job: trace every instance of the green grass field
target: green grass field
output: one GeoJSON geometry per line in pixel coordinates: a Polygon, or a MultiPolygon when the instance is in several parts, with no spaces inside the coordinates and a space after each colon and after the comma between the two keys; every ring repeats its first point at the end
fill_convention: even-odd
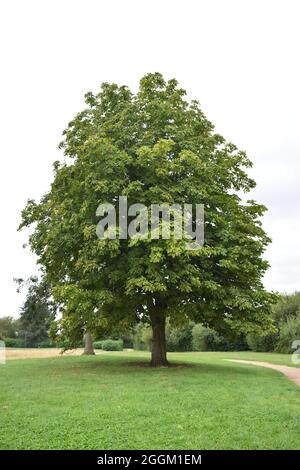
{"type": "Polygon", "coordinates": [[[93,357],[81,356],[15,360],[8,361],[6,365],[0,365],[0,449],[211,449],[300,449],[300,389],[277,371],[253,366],[227,362],[224,358],[267,360],[279,364],[293,365],[289,355],[250,353],[169,353],[169,359],[178,367],[153,369],[144,366],[149,354],[138,352],[103,353],[93,357]]]}

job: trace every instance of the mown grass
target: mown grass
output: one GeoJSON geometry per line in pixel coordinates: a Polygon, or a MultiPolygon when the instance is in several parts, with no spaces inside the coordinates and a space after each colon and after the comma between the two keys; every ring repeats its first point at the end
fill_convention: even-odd
{"type": "Polygon", "coordinates": [[[237,358],[270,361],[291,366],[290,356],[252,353],[176,353],[168,355],[171,361],[180,367],[153,369],[146,367],[144,361],[149,360],[148,353],[126,352],[101,354],[94,357],[81,356],[18,360],[10,361],[5,365],[0,365],[0,449],[300,449],[300,389],[281,374],[274,370],[228,362],[224,358],[237,358]]]}

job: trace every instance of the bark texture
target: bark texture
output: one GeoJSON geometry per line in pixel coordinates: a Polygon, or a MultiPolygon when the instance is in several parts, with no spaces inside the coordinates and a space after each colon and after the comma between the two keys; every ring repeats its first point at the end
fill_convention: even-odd
{"type": "Polygon", "coordinates": [[[166,320],[162,312],[158,309],[154,307],[151,311],[150,316],[153,336],[152,334],[151,367],[165,367],[169,365],[167,360],[166,343],[165,326],[166,328],[166,320]]]}
{"type": "Polygon", "coordinates": [[[95,355],[93,344],[92,336],[90,332],[86,332],[84,335],[84,343],[85,345],[83,355],[95,355]]]}

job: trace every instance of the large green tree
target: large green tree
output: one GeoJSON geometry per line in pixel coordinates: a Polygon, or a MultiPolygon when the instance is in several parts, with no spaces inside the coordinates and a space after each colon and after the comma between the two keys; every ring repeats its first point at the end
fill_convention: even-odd
{"type": "Polygon", "coordinates": [[[61,146],[64,150],[65,160],[54,164],[54,179],[50,190],[39,203],[30,200],[23,211],[21,227],[34,224],[34,230],[30,238],[30,245],[45,270],[55,298],[62,306],[63,318],[60,327],[71,337],[82,336],[82,329],[92,332],[128,327],[139,320],[151,323],[153,332],[151,365],[167,365],[165,333],[166,319],[177,322],[189,319],[215,329],[221,333],[270,327],[269,311],[274,295],[264,290],[261,279],[268,266],[262,255],[269,240],[261,225],[260,218],[266,208],[252,200],[244,201],[240,196],[255,187],[255,183],[245,172],[252,165],[245,154],[214,131],[213,126],[205,117],[198,102],[185,100],[185,93],[174,79],[166,82],[161,74],[155,73],[142,77],[138,91],[135,95],[125,86],[103,83],[99,94],[86,93],[86,108],[68,124],[61,146]],[[142,203],[149,207],[152,203],[205,204],[205,243],[201,249],[187,251],[185,240],[141,239],[98,239],[96,235],[96,210],[99,203],[107,202],[117,205],[120,195],[128,197],[128,204],[142,203]]]}

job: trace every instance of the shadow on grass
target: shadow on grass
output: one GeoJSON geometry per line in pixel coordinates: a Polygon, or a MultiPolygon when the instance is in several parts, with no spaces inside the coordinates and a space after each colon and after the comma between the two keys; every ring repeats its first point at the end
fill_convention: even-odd
{"type": "MultiPolygon", "coordinates": [[[[84,375],[84,373],[99,373],[103,372],[123,375],[132,373],[143,374],[147,369],[150,374],[162,371],[172,374],[183,373],[186,377],[189,372],[194,376],[198,374],[208,374],[220,376],[225,378],[242,376],[257,377],[265,376],[269,373],[276,374],[276,371],[266,369],[243,364],[233,363],[220,360],[220,363],[216,362],[202,362],[175,360],[171,360],[169,367],[150,367],[150,359],[142,358],[138,361],[136,357],[122,357],[118,355],[114,356],[112,355],[103,356],[101,355],[91,356],[65,356],[46,358],[39,358],[22,360],[22,369],[28,369],[29,374],[39,371],[39,373],[48,373],[49,367],[54,368],[58,372],[73,372],[84,375]]],[[[11,361],[10,366],[17,365],[17,361],[11,361]]]]}
{"type": "Polygon", "coordinates": [[[123,365],[130,366],[146,368],[148,368],[152,370],[159,369],[164,369],[185,368],[193,368],[198,366],[198,364],[185,362],[184,363],[176,362],[170,362],[168,366],[155,367],[151,367],[150,361],[134,361],[124,362],[123,365]]]}
{"type": "MultiPolygon", "coordinates": [[[[150,361],[142,359],[138,361],[132,357],[132,360],[127,357],[102,357],[98,361],[99,357],[87,358],[86,355],[84,361],[78,356],[75,361],[74,360],[71,368],[78,368],[83,372],[88,370],[99,371],[104,370],[108,371],[109,369],[113,372],[123,374],[132,372],[139,373],[143,373],[147,369],[152,372],[161,371],[180,372],[193,371],[193,376],[196,373],[203,373],[227,377],[241,376],[258,377],[265,375],[263,368],[256,368],[242,364],[243,365],[228,362],[228,363],[202,363],[175,361],[177,360],[172,361],[168,367],[151,367],[150,361]]],[[[67,364],[60,364],[63,366],[67,364]]]]}

